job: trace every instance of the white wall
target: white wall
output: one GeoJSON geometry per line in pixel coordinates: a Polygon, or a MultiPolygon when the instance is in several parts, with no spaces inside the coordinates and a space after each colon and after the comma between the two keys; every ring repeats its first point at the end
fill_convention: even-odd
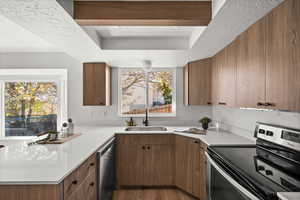
{"type": "Polygon", "coordinates": [[[251,138],[253,138],[255,126],[255,122],[262,122],[280,125],[290,127],[296,128],[300,129],[300,113],[285,112],[273,111],[267,111],[249,110],[233,108],[228,108],[217,106],[213,106],[213,119],[221,123],[221,127],[226,130],[251,138]]]}
{"type": "MultiPolygon", "coordinates": [[[[112,73],[113,90],[112,93],[113,97],[112,100],[113,105],[108,107],[88,107],[82,106],[83,93],[82,92],[82,63],[63,53],[7,53],[5,54],[0,54],[0,68],[67,68],[69,80],[68,87],[68,111],[69,117],[74,119],[75,123],[80,124],[118,125],[123,125],[125,120],[117,116],[117,91],[118,87],[117,82],[117,68],[113,68],[112,73]]],[[[173,118],[151,118],[150,121],[152,124],[173,125],[198,125],[197,120],[204,116],[212,117],[212,108],[207,106],[202,106],[198,107],[190,106],[187,107],[183,105],[183,81],[182,68],[178,68],[177,73],[177,117],[173,118]]]]}
{"type": "Polygon", "coordinates": [[[212,13],[213,17],[215,16],[224,4],[225,4],[226,0],[212,0],[212,13]]]}

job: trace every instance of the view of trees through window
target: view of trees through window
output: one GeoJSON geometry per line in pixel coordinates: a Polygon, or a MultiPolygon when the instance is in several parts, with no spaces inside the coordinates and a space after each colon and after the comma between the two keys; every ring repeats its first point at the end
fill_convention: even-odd
{"type": "Polygon", "coordinates": [[[122,69],[120,74],[121,88],[121,113],[124,115],[141,114],[145,113],[146,107],[146,94],[148,91],[149,112],[157,114],[167,114],[174,113],[173,103],[174,87],[174,83],[173,70],[156,70],[148,73],[148,85],[149,91],[146,90],[147,86],[147,81],[146,73],[142,70],[122,69]]]}
{"type": "Polygon", "coordinates": [[[57,114],[58,110],[57,85],[55,82],[25,82],[22,81],[18,82],[6,82],[4,89],[5,106],[4,110],[5,114],[5,136],[33,136],[46,131],[51,130],[57,130],[57,114]]]}

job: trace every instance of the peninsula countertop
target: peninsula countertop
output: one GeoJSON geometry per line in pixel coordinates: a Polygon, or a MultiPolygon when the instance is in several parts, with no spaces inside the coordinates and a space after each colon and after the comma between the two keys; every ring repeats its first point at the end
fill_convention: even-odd
{"type": "MultiPolygon", "coordinates": [[[[4,143],[5,147],[0,149],[0,185],[15,185],[22,184],[26,185],[39,184],[58,184],[75,169],[107,142],[114,137],[115,134],[134,134],[134,132],[124,132],[124,127],[109,127],[87,126],[76,127],[76,133],[82,133],[82,135],[63,144],[37,145],[28,146],[28,143],[33,140],[22,140],[15,142],[0,141],[0,145],[4,143]]],[[[175,132],[179,127],[168,127],[168,131],[164,132],[137,132],[140,133],[155,134],[159,133],[164,134],[176,134],[199,139],[209,145],[255,144],[255,140],[250,140],[244,137],[231,133],[223,131],[209,130],[206,135],[196,135],[192,134],[175,132]]]]}

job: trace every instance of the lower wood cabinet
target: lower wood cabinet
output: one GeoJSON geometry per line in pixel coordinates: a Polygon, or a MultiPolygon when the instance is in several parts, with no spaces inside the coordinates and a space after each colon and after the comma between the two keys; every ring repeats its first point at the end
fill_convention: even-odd
{"type": "Polygon", "coordinates": [[[140,134],[130,135],[120,135],[122,134],[116,136],[116,145],[117,153],[116,157],[117,183],[118,187],[151,186],[170,186],[177,187],[201,200],[207,199],[206,194],[206,161],[205,154],[206,146],[199,140],[181,136],[169,135],[144,135],[140,134]]]}
{"type": "Polygon", "coordinates": [[[78,168],[67,177],[65,179],[63,183],[64,187],[64,200],[78,200],[82,199],[91,200],[96,200],[97,198],[97,193],[96,185],[97,187],[96,176],[96,155],[94,155],[89,158],[78,168]]]}
{"type": "Polygon", "coordinates": [[[117,180],[117,186],[169,186],[174,185],[174,138],[170,135],[117,135],[117,144],[116,148],[117,152],[116,158],[117,180]]]}
{"type": "Polygon", "coordinates": [[[181,136],[175,136],[175,185],[179,188],[195,196],[202,200],[207,199],[206,192],[206,161],[205,154],[206,146],[199,140],[181,136]]]}
{"type": "Polygon", "coordinates": [[[68,176],[64,179],[62,183],[55,185],[56,184],[50,185],[0,185],[0,200],[84,200],[97,200],[97,187],[96,164],[96,154],[94,154],[68,176]]]}

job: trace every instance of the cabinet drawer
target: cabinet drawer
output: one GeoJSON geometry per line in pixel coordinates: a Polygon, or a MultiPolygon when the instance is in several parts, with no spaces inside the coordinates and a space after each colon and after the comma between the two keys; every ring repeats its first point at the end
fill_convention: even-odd
{"type": "Polygon", "coordinates": [[[96,172],[94,171],[87,177],[86,177],[81,185],[79,185],[78,189],[70,195],[65,197],[66,200],[96,200],[97,198],[97,191],[96,186],[97,188],[96,179],[96,172]]]}
{"type": "Polygon", "coordinates": [[[173,135],[161,134],[134,134],[130,135],[117,135],[117,139],[116,140],[118,144],[172,144],[174,143],[174,139],[173,135]]]}
{"type": "Polygon", "coordinates": [[[69,196],[80,187],[80,186],[84,181],[85,178],[91,174],[96,172],[96,155],[94,154],[89,158],[78,168],[67,177],[64,181],[64,195],[68,197],[69,196]]]}

